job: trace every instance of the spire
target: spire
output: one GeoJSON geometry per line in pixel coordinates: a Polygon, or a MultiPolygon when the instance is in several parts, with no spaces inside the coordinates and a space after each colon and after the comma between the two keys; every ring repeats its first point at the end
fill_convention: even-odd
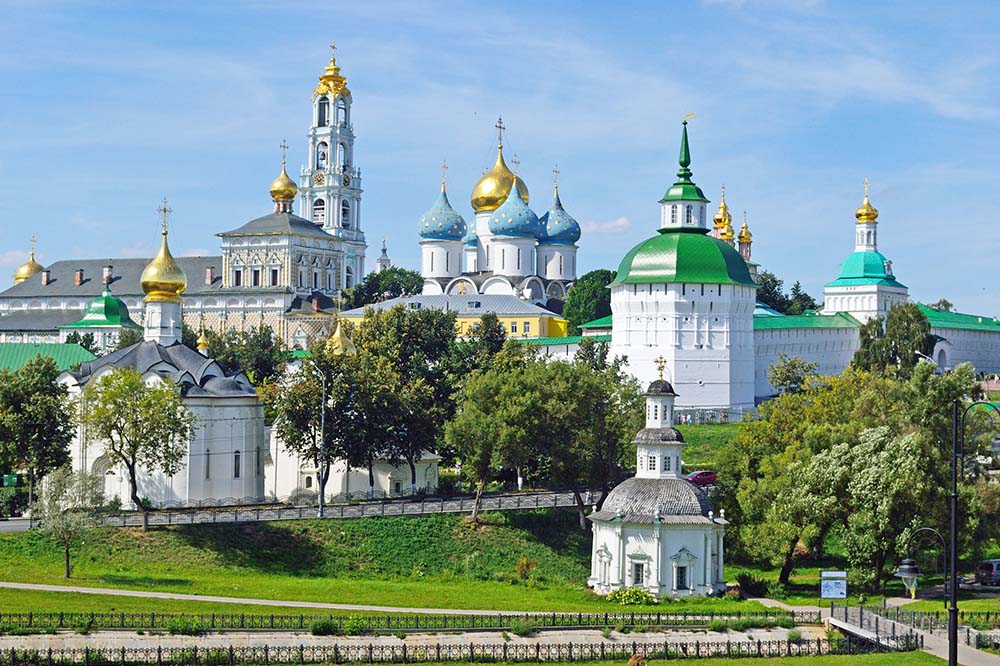
{"type": "Polygon", "coordinates": [[[681,168],[678,172],[678,177],[690,177],[691,173],[688,169],[691,162],[687,128],[687,120],[682,120],[682,137],[679,156],[679,164],[681,168]]]}
{"type": "Polygon", "coordinates": [[[334,98],[342,94],[350,94],[346,86],[346,78],[340,74],[340,69],[335,60],[335,54],[336,46],[332,41],[330,45],[331,53],[329,64],[325,67],[324,72],[319,78],[319,82],[314,91],[314,95],[321,95],[328,94],[334,98]]]}
{"type": "Polygon", "coordinates": [[[560,172],[557,164],[555,164],[553,169],[554,179],[554,199],[557,204],[559,204],[559,200],[558,179],[560,172]]]}
{"type": "Polygon", "coordinates": [[[447,160],[443,160],[441,166],[441,192],[444,193],[446,192],[446,174],[448,167],[446,161],[447,160]]]}
{"type": "Polygon", "coordinates": [[[696,201],[707,204],[708,200],[698,186],[691,180],[692,172],[690,168],[691,160],[688,133],[687,129],[688,119],[695,118],[694,114],[686,114],[682,122],[682,133],[679,157],[679,168],[677,172],[677,180],[668,190],[659,203],[678,201],[696,201]]]}

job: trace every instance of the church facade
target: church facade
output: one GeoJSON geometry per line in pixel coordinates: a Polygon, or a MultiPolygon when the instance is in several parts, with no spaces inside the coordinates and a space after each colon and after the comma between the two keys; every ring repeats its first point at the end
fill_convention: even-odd
{"type": "MultiPolygon", "coordinates": [[[[283,159],[281,174],[269,188],[274,211],[244,225],[219,233],[220,255],[176,258],[189,279],[185,298],[184,323],[195,330],[206,328],[218,331],[268,325],[291,348],[305,348],[312,340],[332,334],[341,290],[354,286],[364,275],[366,244],[363,228],[361,172],[355,161],[355,137],[351,115],[352,96],[333,55],[312,94],[311,124],[307,133],[307,162],[300,170],[298,187],[288,175],[283,159]],[[298,215],[292,211],[298,199],[298,215]]],[[[0,342],[54,342],[60,340],[60,327],[82,320],[89,303],[107,288],[124,303],[138,321],[143,321],[145,305],[139,277],[150,260],[125,258],[67,259],[43,266],[35,260],[33,247],[30,260],[16,271],[13,285],[0,293],[0,342]]]]}

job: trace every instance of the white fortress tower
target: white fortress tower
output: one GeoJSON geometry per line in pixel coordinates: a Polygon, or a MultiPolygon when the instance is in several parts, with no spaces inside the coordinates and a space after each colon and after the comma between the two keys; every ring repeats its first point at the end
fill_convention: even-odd
{"type": "Polygon", "coordinates": [[[908,288],[896,280],[892,268],[892,262],[878,251],[877,243],[878,211],[869,201],[869,181],[865,178],[865,195],[862,203],[855,212],[855,251],[844,260],[837,279],[825,285],[823,314],[846,312],[862,322],[877,316],[885,317],[892,306],[906,302],[908,298],[908,288]]]}
{"type": "Polygon", "coordinates": [[[678,178],[662,198],[659,234],[635,246],[623,259],[611,286],[612,329],[611,354],[627,357],[630,372],[645,385],[657,379],[653,368],[660,362],[678,393],[678,408],[750,408],[754,403],[753,313],[757,286],[751,277],[746,261],[730,243],[711,237],[705,223],[707,199],[692,179],[686,120],[682,132],[678,178]]]}
{"type": "Polygon", "coordinates": [[[345,288],[352,288],[364,275],[366,243],[361,222],[361,173],[354,163],[354,136],[351,115],[352,96],[333,54],[313,94],[312,122],[308,135],[308,163],[301,169],[299,193],[300,217],[312,221],[333,236],[343,240],[345,255],[340,283],[345,288]]]}

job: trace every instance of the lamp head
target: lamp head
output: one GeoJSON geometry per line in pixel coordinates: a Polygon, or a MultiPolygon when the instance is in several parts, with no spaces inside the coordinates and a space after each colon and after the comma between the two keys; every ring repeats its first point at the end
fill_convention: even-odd
{"type": "Polygon", "coordinates": [[[893,576],[901,578],[905,588],[910,593],[911,598],[915,598],[916,587],[918,579],[923,575],[913,558],[904,558],[893,576]]]}

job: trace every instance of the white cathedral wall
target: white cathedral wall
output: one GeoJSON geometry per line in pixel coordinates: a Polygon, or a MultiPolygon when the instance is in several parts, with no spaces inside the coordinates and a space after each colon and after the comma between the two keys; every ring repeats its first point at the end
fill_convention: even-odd
{"type": "Polygon", "coordinates": [[[520,278],[535,275],[536,268],[535,247],[537,241],[533,238],[494,237],[492,244],[492,269],[495,274],[515,278],[520,278]]]}
{"type": "Polygon", "coordinates": [[[797,357],[817,365],[817,373],[824,375],[835,375],[847,368],[860,345],[859,328],[837,328],[823,329],[801,328],[799,329],[759,330],[754,332],[755,396],[758,400],[776,395],[777,391],[771,386],[768,374],[770,366],[777,362],[779,355],[783,353],[790,357],[797,357]]]}
{"type": "Polygon", "coordinates": [[[426,278],[446,278],[455,277],[461,274],[462,262],[462,242],[456,241],[425,240],[420,243],[422,256],[421,271],[422,276],[426,278]]]}
{"type": "Polygon", "coordinates": [[[632,563],[641,562],[644,566],[644,579],[640,586],[658,596],[696,596],[712,594],[725,588],[722,574],[723,556],[713,558],[712,549],[719,551],[724,529],[721,525],[639,525],[593,521],[592,568],[588,583],[596,592],[603,594],[637,584],[632,579],[632,563]],[[676,582],[675,565],[685,563],[670,559],[679,553],[685,548],[694,558],[686,562],[689,589],[681,590],[673,588],[676,582]]]}
{"type": "Polygon", "coordinates": [[[847,312],[863,323],[877,315],[885,317],[893,305],[904,303],[908,301],[908,289],[902,288],[890,287],[872,284],[868,285],[824,287],[824,303],[822,309],[823,313],[828,314],[839,312],[847,312]]]}
{"type": "Polygon", "coordinates": [[[611,304],[613,316],[611,351],[613,355],[627,357],[629,372],[645,386],[659,376],[655,360],[662,356],[666,363],[665,378],[671,382],[678,394],[677,408],[753,407],[754,401],[753,311],[756,291],[749,286],[708,284],[628,284],[612,287],[611,304]]]}
{"type": "Polygon", "coordinates": [[[536,274],[548,280],[575,280],[575,269],[577,246],[565,244],[539,244],[537,250],[537,263],[536,274]]]}
{"type": "Polygon", "coordinates": [[[993,374],[1000,373],[1000,332],[976,331],[961,329],[932,327],[931,333],[946,339],[935,346],[933,357],[942,371],[952,369],[959,364],[965,362],[971,362],[977,371],[993,374]]]}

